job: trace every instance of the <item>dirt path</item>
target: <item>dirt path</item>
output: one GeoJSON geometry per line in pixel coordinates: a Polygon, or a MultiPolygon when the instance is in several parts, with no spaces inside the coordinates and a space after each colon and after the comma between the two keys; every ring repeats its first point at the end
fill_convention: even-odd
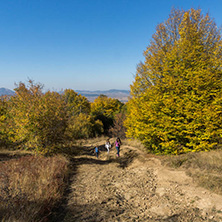
{"type": "Polygon", "coordinates": [[[76,222],[83,221],[90,222],[105,221],[109,222],[116,221],[176,221],[186,222],[213,221],[222,221],[222,196],[217,195],[198,187],[193,184],[192,179],[183,172],[162,166],[160,160],[156,157],[147,155],[133,147],[121,146],[121,156],[116,159],[115,152],[115,148],[112,148],[108,158],[105,149],[97,160],[93,153],[93,148],[85,147],[84,152],[73,160],[76,172],[73,176],[68,198],[65,207],[65,214],[63,218],[63,222],[76,222]]]}

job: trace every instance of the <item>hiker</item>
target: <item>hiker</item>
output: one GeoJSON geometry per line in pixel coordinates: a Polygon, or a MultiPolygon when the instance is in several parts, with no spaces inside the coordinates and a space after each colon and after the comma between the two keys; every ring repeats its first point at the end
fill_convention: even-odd
{"type": "Polygon", "coordinates": [[[110,139],[107,139],[105,145],[106,150],[107,148],[107,154],[109,154],[109,149],[111,148],[111,144],[109,140],[110,139]]]}
{"type": "Polygon", "coordinates": [[[117,151],[117,157],[121,156],[119,155],[120,149],[121,141],[119,137],[118,136],[115,142],[115,146],[117,151]]]}
{"type": "Polygon", "coordinates": [[[98,158],[99,156],[99,149],[97,145],[95,148],[96,157],[98,158]]]}

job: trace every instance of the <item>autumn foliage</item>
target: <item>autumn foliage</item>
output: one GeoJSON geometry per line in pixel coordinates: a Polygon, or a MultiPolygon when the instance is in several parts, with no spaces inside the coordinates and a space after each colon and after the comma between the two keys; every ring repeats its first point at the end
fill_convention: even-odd
{"type": "Polygon", "coordinates": [[[42,91],[42,86],[39,84],[34,84],[31,80],[29,83],[28,88],[24,83],[20,83],[15,90],[16,94],[15,96],[12,96],[8,102],[9,107],[8,110],[8,114],[9,118],[6,120],[11,122],[7,125],[10,132],[10,141],[21,148],[31,148],[37,151],[45,152],[49,149],[56,146],[64,140],[64,134],[67,120],[66,115],[64,104],[65,104],[61,97],[58,93],[49,91],[43,94],[42,91]]]}
{"type": "Polygon", "coordinates": [[[94,119],[91,114],[91,105],[87,98],[78,94],[73,90],[69,89],[68,89],[64,91],[63,98],[64,99],[67,112],[68,119],[67,120],[67,126],[65,134],[67,139],[72,141],[73,140],[78,139],[91,138],[102,134],[104,130],[103,128],[103,124],[101,121],[97,120],[94,119]]]}
{"type": "Polygon", "coordinates": [[[5,146],[9,143],[9,139],[10,131],[8,129],[8,124],[10,123],[9,119],[8,106],[7,98],[6,97],[2,97],[0,100],[0,146],[5,146]]]}
{"type": "Polygon", "coordinates": [[[123,106],[122,111],[116,114],[115,114],[114,118],[114,122],[112,127],[109,129],[109,133],[111,137],[116,137],[125,138],[126,136],[126,129],[124,125],[124,122],[126,118],[126,109],[125,111],[126,106],[123,106]]]}
{"type": "Polygon", "coordinates": [[[50,92],[52,91],[43,92],[43,85],[34,83],[31,79],[27,84],[20,82],[15,89],[16,94],[8,98],[1,98],[0,103],[0,145],[6,147],[29,149],[44,154],[55,153],[66,145],[71,143],[78,139],[83,139],[95,137],[107,132],[113,124],[115,114],[119,112],[123,104],[120,101],[106,97],[101,96],[92,103],[89,102],[86,97],[79,95],[73,90],[67,89],[61,94],[57,92],[50,92]]]}
{"type": "Polygon", "coordinates": [[[113,126],[116,113],[120,113],[120,112],[123,106],[123,102],[122,104],[118,99],[108,98],[108,97],[104,95],[100,95],[98,98],[97,97],[93,103],[91,103],[91,113],[93,117],[97,120],[100,120],[103,124],[105,133],[109,133],[108,132],[111,126],[113,126]]]}
{"type": "Polygon", "coordinates": [[[191,9],[187,11],[173,9],[168,19],[164,22],[158,25],[149,45],[144,53],[145,61],[139,64],[134,82],[131,86],[132,99],[128,102],[128,114],[125,124],[127,128],[127,136],[139,139],[150,150],[156,153],[171,153],[175,154],[213,149],[219,144],[222,133],[221,126],[222,122],[222,43],[220,31],[217,27],[213,19],[210,18],[208,14],[203,15],[201,10],[191,9]]]}

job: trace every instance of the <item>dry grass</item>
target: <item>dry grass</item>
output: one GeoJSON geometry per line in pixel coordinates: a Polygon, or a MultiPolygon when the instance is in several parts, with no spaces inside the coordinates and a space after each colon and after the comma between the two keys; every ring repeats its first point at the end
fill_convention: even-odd
{"type": "Polygon", "coordinates": [[[98,145],[105,144],[105,143],[108,138],[109,137],[102,136],[100,137],[98,137],[87,139],[78,140],[76,141],[76,145],[85,146],[94,146],[98,145]]]}
{"type": "Polygon", "coordinates": [[[143,144],[138,140],[134,139],[124,139],[123,141],[124,145],[129,145],[127,146],[135,147],[143,151],[147,152],[147,150],[143,144]]]}
{"type": "Polygon", "coordinates": [[[61,199],[63,195],[68,175],[68,162],[66,158],[62,156],[49,157],[37,156],[26,156],[15,159],[11,159],[0,163],[0,217],[1,221],[24,221],[45,221],[44,219],[50,214],[52,209],[61,199]]]}
{"type": "Polygon", "coordinates": [[[215,150],[217,151],[204,152],[194,153],[190,153],[177,156],[173,156],[164,158],[164,163],[172,167],[185,169],[188,175],[191,176],[198,185],[206,188],[216,193],[221,194],[222,194],[222,150],[215,150]]]}

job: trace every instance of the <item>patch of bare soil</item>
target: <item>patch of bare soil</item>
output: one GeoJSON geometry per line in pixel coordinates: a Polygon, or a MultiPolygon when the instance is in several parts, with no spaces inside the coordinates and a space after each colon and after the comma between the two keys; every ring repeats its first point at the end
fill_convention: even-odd
{"type": "Polygon", "coordinates": [[[104,149],[100,154],[98,160],[93,153],[93,147],[85,147],[81,155],[77,156],[73,159],[73,163],[75,170],[71,183],[69,193],[63,207],[63,214],[62,221],[67,222],[75,221],[76,222],[84,221],[88,222],[107,221],[155,221],[184,222],[215,221],[215,222],[222,221],[222,196],[217,195],[195,185],[190,177],[187,176],[184,171],[175,170],[161,165],[161,161],[157,157],[146,154],[136,148],[123,145],[121,148],[120,157],[116,158],[116,149],[112,148],[109,156],[104,149]]]}

